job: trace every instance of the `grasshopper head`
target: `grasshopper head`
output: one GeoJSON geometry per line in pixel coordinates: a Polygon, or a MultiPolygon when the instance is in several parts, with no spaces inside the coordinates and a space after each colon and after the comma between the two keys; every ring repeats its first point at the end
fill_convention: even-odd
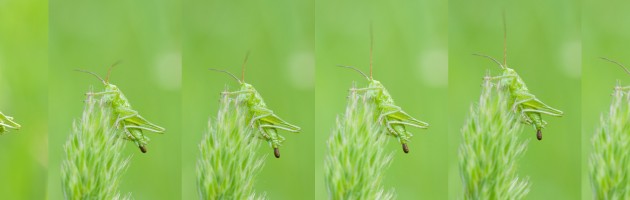
{"type": "Polygon", "coordinates": [[[109,83],[105,83],[105,89],[108,91],[114,91],[118,92],[119,90],[116,85],[111,84],[109,83]]]}
{"type": "Polygon", "coordinates": [[[381,82],[373,79],[372,79],[371,78],[369,85],[370,88],[381,88],[384,86],[380,83],[381,82]]]}
{"type": "Polygon", "coordinates": [[[511,68],[505,67],[503,70],[503,75],[518,75],[515,70],[511,68]]]}
{"type": "Polygon", "coordinates": [[[255,90],[255,88],[250,84],[243,82],[242,81],[240,90],[244,91],[248,91],[255,90]]]}

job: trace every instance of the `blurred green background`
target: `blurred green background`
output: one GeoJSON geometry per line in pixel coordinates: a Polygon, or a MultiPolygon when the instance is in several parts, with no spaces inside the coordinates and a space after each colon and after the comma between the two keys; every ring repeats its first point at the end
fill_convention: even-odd
{"type": "Polygon", "coordinates": [[[549,123],[543,131],[543,141],[536,141],[535,130],[529,126],[525,127],[521,137],[529,142],[527,151],[519,164],[518,174],[522,177],[529,177],[531,188],[528,199],[580,199],[581,164],[580,111],[581,102],[580,98],[581,54],[579,2],[570,0],[547,1],[543,0],[521,1],[476,1],[450,0],[449,5],[449,123],[449,199],[459,199],[463,194],[461,181],[458,170],[457,151],[461,141],[461,129],[472,104],[478,101],[483,77],[487,69],[495,76],[500,73],[499,67],[488,59],[470,55],[474,53],[482,53],[503,60],[503,34],[502,11],[506,11],[507,29],[508,66],[516,70],[526,83],[530,91],[546,104],[563,111],[565,115],[560,118],[546,116],[542,118],[549,123]]]}
{"type": "Polygon", "coordinates": [[[122,176],[121,194],[131,193],[135,199],[179,199],[181,195],[179,186],[181,181],[180,169],[181,143],[181,71],[180,26],[182,11],[180,1],[170,0],[150,0],[128,1],[121,0],[101,1],[56,0],[50,2],[49,59],[49,140],[49,161],[48,198],[53,199],[62,199],[60,172],[60,163],[64,155],[62,147],[71,131],[72,123],[82,115],[84,95],[92,86],[96,92],[103,90],[103,85],[95,78],[87,74],[74,72],[73,69],[79,68],[95,72],[105,77],[108,66],[121,59],[122,63],[113,69],[110,81],[122,90],[135,110],[150,121],[167,129],[164,135],[146,133],[151,139],[147,154],[143,154],[130,142],[123,153],[132,157],[129,168],[122,176]]]}
{"type": "Polygon", "coordinates": [[[522,138],[530,141],[527,152],[520,162],[519,175],[530,178],[532,184],[528,199],[579,199],[590,199],[591,194],[587,171],[591,139],[601,114],[607,111],[615,80],[630,86],[630,79],[621,69],[596,57],[605,56],[630,66],[630,59],[624,60],[627,47],[623,42],[630,29],[621,22],[630,5],[627,1],[615,0],[606,2],[566,0],[500,1],[496,0],[468,1],[463,0],[398,2],[345,0],[292,1],[162,0],[114,1],[44,0],[0,0],[0,94],[0,111],[15,118],[23,127],[0,137],[0,183],[0,194],[7,199],[62,199],[60,165],[64,153],[62,148],[71,130],[72,122],[81,116],[84,94],[91,86],[98,92],[103,86],[92,76],[71,71],[79,67],[105,76],[108,66],[120,59],[124,62],[113,70],[111,81],[120,87],[136,110],[149,120],[168,129],[164,135],[148,133],[151,138],[147,154],[142,154],[130,143],[124,153],[132,156],[130,168],[123,176],[121,193],[130,193],[137,199],[196,199],[195,170],[199,141],[207,129],[208,119],[216,116],[219,94],[226,86],[233,90],[239,86],[227,75],[208,71],[208,67],[221,68],[238,74],[245,52],[252,51],[246,70],[246,81],[254,85],[263,96],[268,106],[284,119],[303,128],[300,134],[281,132],[287,139],[282,149],[282,159],[274,159],[267,145],[261,145],[259,154],[268,156],[265,165],[257,180],[256,189],[272,199],[327,199],[323,167],[327,140],[333,128],[336,117],[345,110],[347,91],[355,81],[360,88],[368,83],[354,71],[334,67],[339,64],[355,66],[367,72],[369,67],[370,23],[374,33],[374,77],[386,86],[400,107],[413,116],[432,125],[428,130],[410,129],[415,135],[410,144],[411,153],[405,156],[393,137],[388,147],[395,155],[392,165],[386,173],[385,188],[394,188],[399,199],[459,199],[462,194],[457,157],[462,127],[471,106],[479,98],[481,79],[488,69],[494,76],[501,72],[493,62],[470,54],[483,53],[501,60],[503,44],[502,10],[506,10],[508,38],[508,64],[520,74],[533,94],[546,103],[565,112],[563,118],[543,117],[550,124],[544,131],[544,141],[536,141],[532,127],[525,127],[522,138]]]}
{"type": "Polygon", "coordinates": [[[0,0],[0,95],[0,111],[7,115],[14,117],[16,122],[23,126],[18,132],[13,130],[0,137],[0,179],[0,196],[4,199],[45,199],[45,182],[48,163],[47,104],[47,42],[48,29],[47,22],[48,17],[47,0],[0,0]]]}
{"type": "Polygon", "coordinates": [[[216,119],[220,94],[227,86],[231,91],[240,88],[237,82],[226,74],[211,71],[207,68],[225,69],[240,76],[240,68],[247,51],[252,52],[246,65],[245,81],[253,85],[262,96],[268,107],[285,120],[302,128],[301,133],[295,134],[284,131],[279,131],[286,139],[281,148],[282,157],[278,159],[274,158],[272,149],[265,143],[261,144],[258,154],[267,158],[262,170],[256,179],[255,188],[258,193],[265,193],[269,199],[309,199],[313,197],[314,177],[314,144],[313,139],[317,134],[314,130],[314,48],[313,1],[293,1],[289,0],[273,1],[258,0],[252,1],[230,1],[226,0],[204,1],[185,1],[184,25],[183,72],[183,106],[182,169],[182,199],[198,199],[195,168],[199,153],[198,145],[202,137],[208,130],[208,118],[216,119]]]}
{"type": "Polygon", "coordinates": [[[628,35],[630,35],[630,26],[622,21],[630,16],[627,11],[630,10],[630,2],[618,0],[602,2],[593,1],[584,1],[582,15],[582,41],[584,50],[582,54],[583,71],[582,82],[582,177],[582,186],[583,199],[592,199],[592,192],[588,169],[590,156],[592,149],[592,137],[600,123],[600,115],[608,113],[614,86],[619,81],[622,86],[626,86],[630,85],[630,77],[620,68],[614,64],[603,60],[598,57],[606,57],[617,61],[627,66],[630,64],[628,49],[628,35]]]}
{"type": "Polygon", "coordinates": [[[447,1],[345,1],[323,0],[317,2],[315,14],[316,58],[316,100],[315,169],[315,189],[316,199],[327,199],[328,195],[324,180],[324,158],[327,152],[326,143],[335,125],[335,118],[345,111],[346,98],[353,81],[360,87],[366,87],[368,83],[361,75],[349,69],[335,67],[339,65],[352,65],[369,74],[370,26],[372,22],[374,37],[374,78],[384,84],[399,106],[413,117],[431,124],[428,130],[409,128],[414,135],[410,144],[410,154],[404,154],[398,141],[392,137],[385,148],[394,153],[394,159],[391,166],[385,173],[385,189],[394,189],[398,199],[447,199],[447,121],[449,116],[445,112],[447,108],[447,1]]]}

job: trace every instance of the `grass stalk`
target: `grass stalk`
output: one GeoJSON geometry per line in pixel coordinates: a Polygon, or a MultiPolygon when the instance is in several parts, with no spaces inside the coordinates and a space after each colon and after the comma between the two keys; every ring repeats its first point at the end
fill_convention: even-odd
{"type": "Polygon", "coordinates": [[[622,87],[618,84],[613,93],[609,113],[600,117],[600,127],[593,136],[592,140],[593,150],[590,160],[590,167],[589,165],[591,183],[594,199],[630,199],[630,123],[627,122],[630,120],[630,95],[622,90],[622,87]]]}
{"type": "Polygon", "coordinates": [[[259,141],[255,136],[247,121],[249,114],[249,110],[245,101],[229,98],[228,95],[223,95],[218,113],[217,119],[209,122],[209,131],[204,136],[199,146],[200,152],[200,157],[197,163],[197,183],[200,199],[265,199],[264,195],[257,195],[254,190],[255,177],[260,171],[266,156],[257,155],[256,151],[259,146],[259,141]]]}
{"type": "Polygon", "coordinates": [[[346,109],[345,114],[337,118],[336,127],[327,142],[328,150],[328,154],[325,159],[325,181],[330,199],[393,199],[394,193],[391,191],[385,191],[383,185],[384,173],[389,166],[392,160],[392,154],[384,152],[384,146],[386,146],[387,136],[375,119],[378,113],[374,100],[368,97],[351,92],[346,109]]]}
{"type": "Polygon", "coordinates": [[[64,146],[66,156],[62,162],[62,186],[65,198],[70,199],[131,199],[129,194],[122,196],[119,191],[119,187],[122,175],[126,170],[129,164],[129,157],[121,155],[124,146],[124,142],[111,123],[111,107],[104,100],[100,100],[88,97],[85,102],[84,110],[80,121],[74,121],[73,130],[64,146]]]}
{"type": "Polygon", "coordinates": [[[529,190],[529,184],[527,179],[519,178],[517,174],[517,162],[526,150],[527,142],[519,141],[518,135],[522,128],[518,118],[512,113],[509,103],[513,101],[509,99],[507,88],[495,85],[487,80],[483,83],[481,96],[478,104],[471,106],[471,113],[465,125],[462,129],[462,143],[459,150],[459,166],[461,178],[463,182],[464,194],[464,199],[523,199],[529,190]]]}

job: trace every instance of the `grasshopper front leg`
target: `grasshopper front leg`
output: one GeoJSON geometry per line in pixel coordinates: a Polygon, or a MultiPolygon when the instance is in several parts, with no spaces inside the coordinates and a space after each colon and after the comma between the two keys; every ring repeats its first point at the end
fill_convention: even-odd
{"type": "Polygon", "coordinates": [[[229,91],[221,92],[221,95],[233,96],[243,94],[249,94],[254,93],[254,91],[248,90],[238,90],[240,91],[227,92],[229,91]]]}
{"type": "Polygon", "coordinates": [[[482,79],[492,81],[496,80],[509,79],[513,79],[517,77],[516,75],[500,75],[502,76],[497,76],[491,77],[493,76],[487,76],[482,79]]]}
{"type": "Polygon", "coordinates": [[[365,88],[353,88],[349,89],[350,91],[355,92],[364,92],[376,90],[382,90],[382,88],[376,87],[369,87],[365,88]]]}
{"type": "Polygon", "coordinates": [[[99,92],[95,93],[89,92],[84,95],[92,97],[105,95],[110,94],[117,94],[120,92],[114,91],[107,91],[103,92],[99,92]]]}

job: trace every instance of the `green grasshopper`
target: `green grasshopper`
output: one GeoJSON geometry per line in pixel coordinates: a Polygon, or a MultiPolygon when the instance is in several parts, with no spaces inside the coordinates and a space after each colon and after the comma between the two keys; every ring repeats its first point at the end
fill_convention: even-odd
{"type": "Polygon", "coordinates": [[[479,54],[472,54],[474,55],[488,58],[498,64],[502,70],[502,75],[493,77],[486,77],[485,79],[489,81],[495,80],[499,81],[499,85],[506,86],[509,91],[510,97],[513,101],[512,106],[512,110],[521,117],[521,122],[529,125],[533,125],[536,130],[538,140],[542,140],[542,130],[547,124],[542,118],[541,114],[546,114],[552,116],[561,117],[564,113],[557,109],[550,107],[535,97],[537,96],[530,93],[525,83],[515,71],[507,66],[506,56],[507,54],[505,25],[505,14],[503,19],[504,23],[504,55],[503,64],[490,56],[479,54]]]}
{"type": "Polygon", "coordinates": [[[405,125],[407,125],[423,129],[427,129],[429,125],[428,123],[418,120],[408,114],[395,104],[393,99],[384,86],[378,81],[373,79],[372,76],[368,76],[358,69],[350,66],[338,66],[352,69],[363,75],[369,82],[368,88],[351,89],[352,92],[371,92],[367,95],[374,95],[378,110],[380,110],[380,114],[377,120],[378,122],[384,124],[390,135],[397,137],[402,146],[404,153],[409,153],[408,143],[413,135],[407,131],[405,125]]]}
{"type": "Polygon", "coordinates": [[[249,124],[249,126],[255,129],[258,129],[260,134],[259,138],[265,139],[274,150],[274,156],[279,159],[280,155],[279,146],[286,139],[277,133],[277,129],[280,129],[295,133],[300,132],[301,128],[295,125],[293,125],[283,120],[275,114],[272,110],[268,109],[262,97],[253,86],[244,81],[244,67],[249,54],[247,54],[243,63],[241,80],[228,71],[216,69],[209,69],[211,70],[225,73],[237,80],[240,85],[240,89],[238,91],[228,92],[222,92],[222,95],[235,95],[240,99],[244,99],[250,111],[251,117],[249,124]]]}
{"type": "Polygon", "coordinates": [[[1,112],[0,113],[0,134],[2,134],[8,131],[8,128],[18,130],[22,127],[20,125],[13,121],[13,117],[12,117],[5,115],[1,112]]]}
{"type": "Polygon", "coordinates": [[[150,139],[144,135],[142,131],[144,130],[159,133],[164,133],[165,129],[148,121],[139,115],[137,111],[133,110],[129,102],[124,95],[118,88],[116,85],[109,83],[109,79],[111,70],[116,64],[114,64],[108,69],[108,73],[106,79],[103,79],[95,73],[83,70],[75,70],[78,71],[90,74],[101,80],[105,87],[105,91],[96,93],[85,93],[89,96],[103,96],[107,102],[111,103],[113,109],[113,113],[116,117],[114,124],[115,127],[122,129],[125,134],[125,139],[132,141],[139,147],[142,153],[146,153],[147,151],[146,146],[150,139]]]}
{"type": "Polygon", "coordinates": [[[353,92],[364,92],[370,96],[374,96],[375,101],[380,112],[380,114],[377,121],[386,127],[390,135],[396,136],[402,145],[403,153],[409,153],[409,149],[407,144],[410,140],[413,134],[407,131],[405,125],[407,125],[423,129],[427,129],[429,125],[428,123],[415,119],[404,111],[399,106],[395,105],[394,100],[385,87],[377,80],[373,79],[372,72],[372,47],[373,43],[371,40],[370,55],[370,76],[368,76],[357,68],[350,66],[338,66],[355,70],[365,77],[370,82],[367,88],[350,89],[353,92]]]}

